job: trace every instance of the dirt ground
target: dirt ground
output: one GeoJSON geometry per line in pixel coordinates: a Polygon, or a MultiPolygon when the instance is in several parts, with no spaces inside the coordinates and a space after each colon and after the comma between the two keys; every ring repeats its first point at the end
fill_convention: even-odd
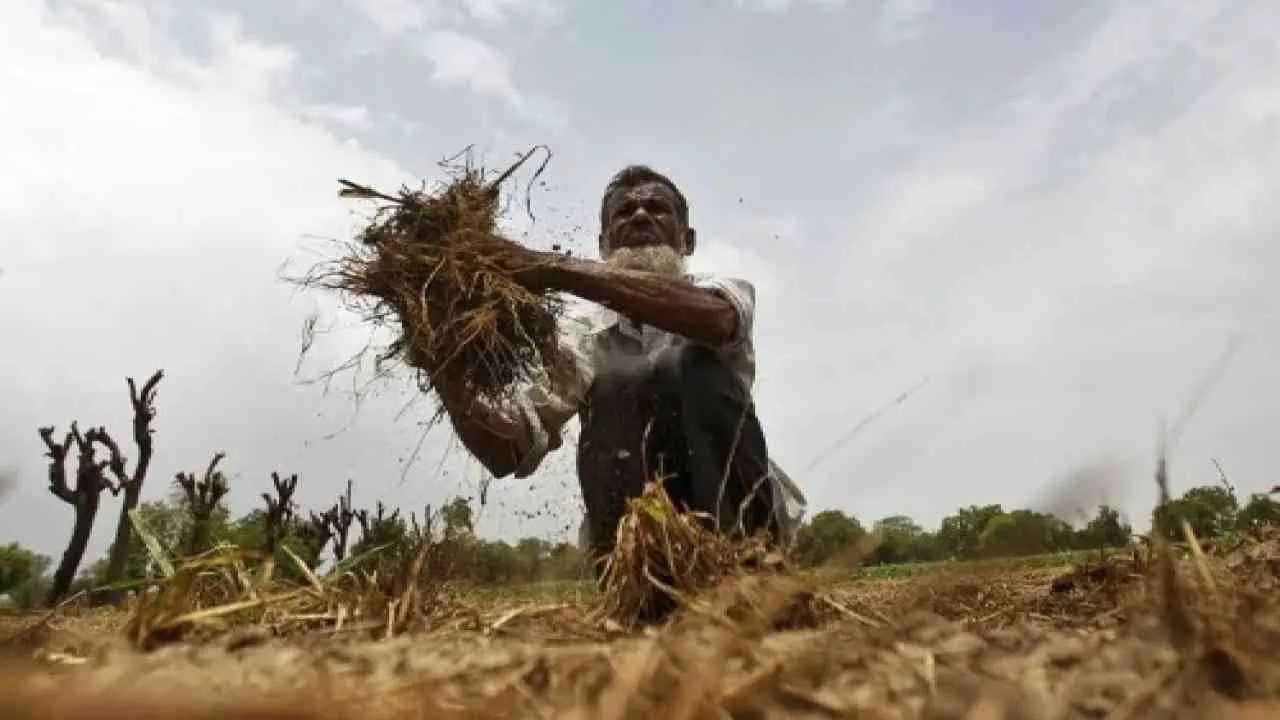
{"type": "Polygon", "coordinates": [[[1137,553],[1085,568],[942,572],[900,580],[848,580],[848,574],[753,576],[736,580],[689,605],[662,627],[633,631],[591,617],[589,600],[491,601],[465,604],[431,631],[381,640],[347,640],[327,634],[281,638],[247,627],[202,642],[171,645],[143,654],[119,639],[125,616],[117,610],[1,619],[10,664],[0,678],[0,717],[12,719],[89,717],[506,718],[963,718],[975,720],[1050,718],[1280,718],[1280,597],[1280,540],[1267,540],[1216,556],[1200,556],[1178,562],[1174,586],[1162,582],[1161,564],[1137,553]]]}

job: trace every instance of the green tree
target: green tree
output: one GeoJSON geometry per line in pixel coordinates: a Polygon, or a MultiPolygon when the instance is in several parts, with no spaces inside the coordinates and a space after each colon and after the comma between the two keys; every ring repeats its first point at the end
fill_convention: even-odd
{"type": "Polygon", "coordinates": [[[0,547],[0,595],[7,595],[41,577],[51,562],[50,558],[38,554],[15,543],[0,547]]]}
{"type": "Polygon", "coordinates": [[[474,519],[473,510],[469,501],[461,497],[456,497],[441,509],[442,520],[444,524],[444,536],[447,540],[474,536],[474,519]]]}
{"type": "Polygon", "coordinates": [[[518,540],[513,549],[517,562],[517,575],[520,580],[533,582],[543,578],[546,565],[549,559],[552,547],[550,543],[538,538],[529,537],[518,540]]]}
{"type": "MultiPolygon", "coordinates": [[[[143,524],[170,558],[180,557],[184,539],[189,523],[184,510],[180,505],[165,500],[142,502],[136,509],[136,513],[143,524]]],[[[158,575],[158,567],[146,544],[140,538],[129,543],[128,550],[124,555],[117,582],[137,581],[158,575]]],[[[108,549],[107,555],[89,567],[87,574],[95,585],[107,582],[109,559],[112,554],[113,547],[108,549]]]]}
{"type": "Polygon", "coordinates": [[[352,546],[349,558],[363,558],[359,565],[365,570],[377,569],[384,575],[392,576],[409,564],[421,547],[417,537],[410,531],[407,523],[400,518],[398,509],[387,513],[387,508],[379,501],[374,512],[363,510],[356,511],[355,516],[360,529],[359,540],[352,546]]]}
{"type": "Polygon", "coordinates": [[[545,579],[571,580],[584,578],[587,569],[585,557],[581,550],[575,543],[561,542],[554,545],[548,554],[546,564],[545,579]]]}
{"type": "Polygon", "coordinates": [[[1094,517],[1089,520],[1084,529],[1080,532],[1078,545],[1088,549],[1099,548],[1120,548],[1128,545],[1132,535],[1131,525],[1123,519],[1119,511],[1113,507],[1105,505],[1100,505],[1094,517]]]}
{"type": "Polygon", "coordinates": [[[463,573],[478,583],[492,585],[509,583],[518,578],[522,559],[517,549],[505,542],[477,540],[470,545],[470,563],[462,565],[463,573]]]}
{"type": "Polygon", "coordinates": [[[1023,509],[997,515],[988,521],[980,537],[978,554],[984,557],[1016,557],[1070,549],[1074,534],[1068,524],[1051,515],[1023,509]]]}
{"type": "Polygon", "coordinates": [[[796,553],[801,563],[807,566],[817,566],[829,561],[842,551],[852,547],[867,534],[857,519],[839,510],[828,510],[817,513],[798,529],[796,539],[796,553]]]}
{"type": "Polygon", "coordinates": [[[927,561],[933,559],[936,554],[936,539],[910,518],[905,516],[892,516],[877,521],[873,526],[872,533],[879,535],[879,542],[873,550],[869,559],[869,564],[892,564],[927,561]]]}
{"type": "MultiPolygon", "coordinates": [[[[15,607],[26,610],[31,610],[42,606],[47,598],[52,582],[51,578],[45,571],[30,576],[28,580],[13,587],[7,594],[10,601],[15,607]]],[[[46,558],[46,566],[51,565],[51,561],[46,558]]]]}
{"type": "Polygon", "coordinates": [[[1256,493],[1251,495],[1248,501],[1237,515],[1237,522],[1240,529],[1244,531],[1255,532],[1265,527],[1280,527],[1280,503],[1273,499],[1270,494],[1262,493],[1256,493]]]}
{"type": "Polygon", "coordinates": [[[267,543],[267,532],[266,513],[262,508],[256,508],[226,524],[224,534],[218,539],[243,550],[250,551],[261,551],[267,543]]]}
{"type": "MultiPolygon", "coordinates": [[[[142,502],[135,511],[143,525],[156,541],[169,559],[176,561],[183,559],[191,545],[195,525],[191,510],[181,489],[173,489],[167,499],[142,502]]],[[[224,504],[219,503],[212,511],[208,520],[209,543],[229,542],[240,547],[254,548],[254,539],[261,531],[254,527],[255,515],[251,513],[233,524],[229,519],[229,513],[224,504]]],[[[150,550],[140,538],[135,538],[125,554],[118,582],[133,582],[160,576],[159,567],[150,550]]],[[[85,575],[95,586],[107,582],[109,550],[107,556],[91,565],[85,575]]]]}
{"type": "Polygon", "coordinates": [[[954,514],[943,519],[936,535],[937,545],[941,553],[946,557],[956,559],[974,558],[979,552],[981,536],[990,520],[1003,514],[1002,506],[998,504],[981,506],[975,505],[960,509],[954,514]]]}
{"type": "Polygon", "coordinates": [[[1198,538],[1214,538],[1232,530],[1237,526],[1238,501],[1231,489],[1218,485],[1207,485],[1190,488],[1180,497],[1156,508],[1155,519],[1158,527],[1163,529],[1168,539],[1176,542],[1184,539],[1180,520],[1185,519],[1198,538]]]}

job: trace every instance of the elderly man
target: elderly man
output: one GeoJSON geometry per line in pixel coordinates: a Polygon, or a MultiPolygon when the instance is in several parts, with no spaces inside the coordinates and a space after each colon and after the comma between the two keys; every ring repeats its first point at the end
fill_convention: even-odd
{"type": "Polygon", "coordinates": [[[464,446],[496,476],[528,477],[561,442],[561,429],[576,413],[581,425],[577,451],[577,471],[586,512],[581,540],[595,559],[610,552],[628,499],[639,495],[645,482],[663,476],[669,496],[679,505],[708,514],[719,533],[752,534],[763,531],[782,544],[789,544],[805,500],[793,484],[770,460],[751,394],[755,369],[753,337],[754,286],[742,279],[686,272],[685,261],[696,249],[696,232],[689,225],[687,200],[671,180],[647,167],[631,165],[614,176],[601,199],[599,249],[603,263],[546,255],[521,280],[529,285],[575,295],[597,305],[592,315],[574,321],[563,330],[564,366],[548,371],[542,382],[519,393],[512,407],[489,407],[445,387],[440,397],[464,446]]]}

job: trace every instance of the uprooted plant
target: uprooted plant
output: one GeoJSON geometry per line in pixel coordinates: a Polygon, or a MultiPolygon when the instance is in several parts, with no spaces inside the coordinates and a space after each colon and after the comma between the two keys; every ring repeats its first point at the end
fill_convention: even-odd
{"type": "Polygon", "coordinates": [[[486,180],[484,171],[467,163],[461,167],[445,165],[452,178],[431,191],[403,188],[393,196],[342,179],[340,196],[380,202],[373,219],[341,258],[317,267],[301,284],[338,292],[364,321],[395,336],[378,359],[400,358],[417,373],[419,385],[427,392],[445,385],[467,397],[490,399],[506,396],[518,382],[554,365],[559,352],[557,321],[563,305],[555,295],[528,289],[518,278],[528,268],[516,244],[498,233],[500,185],[534,153],[530,151],[492,182],[486,180]]]}

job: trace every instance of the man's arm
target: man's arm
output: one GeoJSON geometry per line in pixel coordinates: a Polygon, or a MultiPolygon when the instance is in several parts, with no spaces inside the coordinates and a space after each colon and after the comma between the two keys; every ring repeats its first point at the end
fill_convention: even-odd
{"type": "Polygon", "coordinates": [[[512,474],[517,478],[527,477],[535,471],[547,454],[561,446],[561,430],[577,412],[580,401],[591,381],[591,366],[577,343],[575,333],[568,332],[568,341],[562,337],[561,350],[564,354],[555,367],[545,368],[541,378],[521,388],[506,402],[496,406],[477,398],[446,382],[439,383],[435,389],[456,433],[466,449],[498,479],[512,474]]]}
{"type": "Polygon", "coordinates": [[[480,400],[470,398],[442,383],[436,386],[437,393],[459,439],[470,454],[498,479],[513,473],[519,464],[521,440],[529,435],[521,416],[502,412],[480,400]]]}
{"type": "Polygon", "coordinates": [[[612,267],[604,263],[565,258],[546,265],[539,270],[539,284],[595,302],[643,324],[652,326],[707,345],[717,346],[732,342],[739,334],[739,312],[729,300],[718,294],[676,278],[669,278],[657,274],[612,267]]]}

